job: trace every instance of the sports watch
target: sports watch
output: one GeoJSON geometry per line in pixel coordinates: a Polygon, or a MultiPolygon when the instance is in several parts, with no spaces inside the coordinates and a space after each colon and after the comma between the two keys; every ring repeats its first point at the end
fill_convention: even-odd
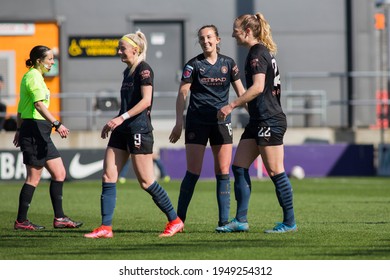
{"type": "Polygon", "coordinates": [[[61,122],[57,120],[52,123],[52,127],[54,127],[56,131],[61,125],[61,122]]]}

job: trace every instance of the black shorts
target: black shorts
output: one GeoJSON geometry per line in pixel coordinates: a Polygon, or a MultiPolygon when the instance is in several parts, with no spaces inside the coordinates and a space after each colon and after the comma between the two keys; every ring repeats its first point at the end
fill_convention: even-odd
{"type": "Polygon", "coordinates": [[[232,144],[233,142],[233,135],[232,130],[231,123],[222,124],[208,125],[193,123],[187,123],[185,131],[185,144],[198,144],[206,146],[209,139],[211,147],[215,145],[232,144]]]}
{"type": "Polygon", "coordinates": [[[19,139],[20,147],[23,154],[23,163],[27,165],[43,167],[47,161],[56,158],[61,157],[50,136],[52,131],[52,127],[50,123],[45,120],[41,120],[25,119],[22,123],[20,130],[19,139]]]}
{"type": "Polygon", "coordinates": [[[145,133],[129,134],[121,132],[115,129],[111,134],[108,144],[109,147],[115,148],[128,151],[131,154],[152,154],[153,150],[154,140],[152,132],[145,133]]]}
{"type": "Polygon", "coordinates": [[[284,134],[286,133],[287,125],[283,123],[274,123],[277,125],[270,125],[270,121],[264,122],[266,121],[260,121],[258,122],[249,122],[244,131],[241,137],[241,140],[246,139],[255,139],[258,146],[270,146],[283,145],[284,134]]]}

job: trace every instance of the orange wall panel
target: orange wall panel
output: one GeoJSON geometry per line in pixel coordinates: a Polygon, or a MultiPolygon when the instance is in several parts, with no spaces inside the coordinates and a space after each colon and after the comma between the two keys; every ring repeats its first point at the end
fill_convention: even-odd
{"type": "MultiPolygon", "coordinates": [[[[29,57],[30,50],[37,45],[43,45],[47,46],[55,51],[55,56],[58,56],[59,44],[59,28],[57,23],[35,23],[35,32],[33,35],[11,36],[0,36],[0,51],[15,51],[15,78],[16,100],[16,104],[7,106],[7,113],[12,115],[16,114],[19,97],[19,85],[22,78],[28,69],[25,67],[25,62],[29,57]]],[[[45,80],[52,95],[57,95],[60,91],[60,76],[56,76],[54,77],[45,77],[45,80]]],[[[57,116],[60,111],[60,99],[52,96],[49,110],[57,116]]]]}

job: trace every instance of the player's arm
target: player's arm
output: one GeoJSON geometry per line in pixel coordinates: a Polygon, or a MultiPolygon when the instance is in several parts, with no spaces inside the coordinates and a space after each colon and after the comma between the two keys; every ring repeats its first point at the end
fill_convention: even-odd
{"type": "MultiPolygon", "coordinates": [[[[239,97],[241,96],[245,93],[245,89],[242,83],[241,79],[239,79],[237,80],[232,83],[232,85],[236,93],[237,97],[239,97]]],[[[246,102],[244,105],[241,105],[244,107],[246,111],[248,111],[248,107],[246,102]]]]}
{"type": "Polygon", "coordinates": [[[239,79],[233,82],[232,83],[233,89],[235,90],[237,97],[239,97],[245,93],[245,89],[242,83],[241,79],[239,79]]]}
{"type": "Polygon", "coordinates": [[[117,126],[121,125],[124,121],[134,116],[139,114],[151,106],[152,102],[153,86],[151,85],[143,85],[139,88],[141,89],[141,94],[142,98],[141,99],[136,105],[126,112],[125,112],[121,115],[107,122],[107,123],[103,128],[101,132],[101,138],[105,139],[106,138],[108,137],[109,132],[114,130],[117,126]]]}
{"type": "Polygon", "coordinates": [[[183,122],[183,116],[185,108],[187,96],[190,89],[191,84],[189,83],[181,82],[179,89],[178,95],[176,101],[176,123],[178,124],[182,124],[183,122]]]}
{"type": "Polygon", "coordinates": [[[141,93],[142,99],[133,107],[128,111],[126,112],[130,115],[128,116],[131,117],[139,114],[151,106],[152,102],[153,86],[149,85],[143,85],[139,88],[141,88],[141,93]]]}
{"type": "Polygon", "coordinates": [[[265,85],[265,74],[261,73],[252,76],[253,78],[253,85],[249,88],[248,88],[246,92],[236,99],[227,105],[221,108],[218,113],[218,118],[223,119],[232,112],[232,110],[245,104],[249,102],[255,98],[263,92],[265,85]]]}
{"type": "MultiPolygon", "coordinates": [[[[245,93],[245,89],[242,83],[241,79],[239,79],[235,81],[232,84],[232,85],[236,93],[237,97],[239,97],[245,93]]],[[[243,106],[244,107],[246,111],[248,111],[248,107],[246,102],[243,106]]]]}
{"type": "Polygon", "coordinates": [[[176,101],[176,123],[169,137],[169,139],[171,143],[176,143],[180,138],[182,132],[183,126],[183,116],[185,108],[187,95],[190,90],[191,83],[187,83],[182,81],[179,88],[178,95],[176,101]]]}
{"type": "Polygon", "coordinates": [[[249,89],[248,87],[247,91],[238,98],[233,101],[229,104],[232,109],[233,109],[251,101],[263,92],[265,85],[265,74],[261,73],[253,75],[253,84],[249,89]]]}

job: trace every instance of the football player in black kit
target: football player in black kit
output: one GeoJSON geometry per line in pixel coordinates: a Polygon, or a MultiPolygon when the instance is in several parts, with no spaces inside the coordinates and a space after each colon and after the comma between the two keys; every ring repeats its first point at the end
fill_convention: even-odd
{"type": "Polygon", "coordinates": [[[239,17],[234,21],[232,36],[236,39],[238,45],[246,46],[249,50],[245,65],[245,72],[247,91],[237,99],[222,108],[217,115],[221,120],[229,116],[233,109],[247,103],[250,119],[242,135],[234,157],[232,168],[235,179],[234,187],[237,204],[236,217],[228,224],[217,229],[217,231],[226,232],[245,231],[249,229],[247,216],[251,185],[248,169],[252,163],[260,154],[266,169],[275,186],[276,193],[279,203],[283,210],[283,222],[277,223],[275,227],[264,232],[269,233],[283,233],[297,230],[294,214],[292,187],[284,168],[284,152],[283,139],[287,126],[286,117],[282,110],[280,100],[281,89],[280,84],[280,75],[274,55],[278,49],[273,41],[270,26],[261,13],[254,15],[247,14],[239,17]]]}
{"type": "Polygon", "coordinates": [[[208,140],[214,156],[214,166],[216,177],[216,193],[219,211],[219,217],[218,226],[222,226],[229,222],[230,199],[230,179],[229,172],[232,156],[232,130],[230,116],[222,120],[218,120],[217,115],[218,110],[228,103],[230,85],[232,85],[238,97],[245,91],[239,76],[239,70],[233,59],[219,53],[219,47],[220,39],[217,28],[213,25],[207,25],[200,28],[198,32],[198,40],[203,52],[197,56],[188,61],[184,67],[176,104],[176,123],[169,137],[170,142],[176,143],[181,135],[183,127],[183,114],[185,107],[185,101],[189,91],[191,92],[189,104],[186,117],[185,138],[187,165],[187,171],[181,184],[177,212],[178,216],[185,222],[188,207],[201,172],[204,154],[208,140]]]}
{"type": "Polygon", "coordinates": [[[178,217],[166,192],[155,179],[153,161],[153,147],[154,141],[150,115],[153,99],[153,70],[145,61],[147,46],[145,35],[139,31],[134,34],[128,34],[119,39],[118,52],[122,62],[128,65],[124,72],[124,76],[121,89],[121,108],[118,116],[110,120],[102,129],[101,136],[104,140],[111,133],[104,158],[104,171],[102,179],[101,211],[102,215],[102,225],[84,236],[88,238],[113,238],[112,225],[113,216],[116,203],[116,185],[118,174],[122,169],[130,155],[135,173],[141,187],[152,196],[153,200],[158,207],[168,217],[168,222],[164,231],[159,237],[169,237],[183,230],[184,224],[178,217]]]}

